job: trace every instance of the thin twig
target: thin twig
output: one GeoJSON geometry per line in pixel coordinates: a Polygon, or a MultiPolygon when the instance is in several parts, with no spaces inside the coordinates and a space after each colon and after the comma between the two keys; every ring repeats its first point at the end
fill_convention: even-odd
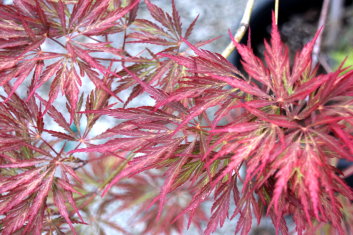
{"type": "MultiPolygon", "coordinates": [[[[236,32],[234,36],[234,40],[237,42],[241,42],[240,41],[243,37],[246,31],[249,26],[250,18],[253,9],[254,1],[255,0],[248,0],[246,5],[244,13],[240,23],[240,25],[236,32]]],[[[232,53],[235,48],[233,42],[230,42],[227,47],[226,47],[222,53],[222,56],[226,58],[232,53]]]]}
{"type": "MultiPolygon", "coordinates": [[[[322,36],[322,32],[321,32],[316,41],[313,49],[312,58],[312,68],[314,68],[317,64],[319,61],[319,57],[321,46],[322,36]]],[[[321,11],[320,16],[318,27],[318,30],[322,28],[324,25],[327,19],[328,11],[329,10],[330,0],[324,0],[321,11]]]]}
{"type": "Polygon", "coordinates": [[[276,0],[275,3],[275,15],[276,25],[278,25],[278,20],[279,6],[279,0],[276,0]]]}

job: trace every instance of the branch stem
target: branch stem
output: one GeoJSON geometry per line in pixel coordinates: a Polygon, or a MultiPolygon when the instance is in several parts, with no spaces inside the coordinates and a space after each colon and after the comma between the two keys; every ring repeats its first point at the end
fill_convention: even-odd
{"type": "MultiPolygon", "coordinates": [[[[319,61],[319,56],[321,47],[322,37],[323,32],[321,32],[316,41],[313,49],[312,58],[312,68],[314,68],[317,64],[319,61]]],[[[327,19],[328,12],[330,3],[330,0],[324,0],[321,11],[318,26],[318,30],[320,30],[324,25],[327,19]]]]}
{"type": "MultiPolygon", "coordinates": [[[[254,0],[248,0],[245,8],[243,16],[241,20],[240,25],[236,32],[234,36],[234,40],[237,42],[240,42],[249,26],[250,19],[253,8],[254,2],[254,0]]],[[[226,58],[234,51],[235,47],[233,43],[234,42],[230,42],[227,47],[226,47],[222,53],[222,56],[226,58]]]]}
{"type": "Polygon", "coordinates": [[[275,3],[275,15],[276,25],[278,25],[278,21],[279,7],[279,0],[276,0],[275,3]]]}

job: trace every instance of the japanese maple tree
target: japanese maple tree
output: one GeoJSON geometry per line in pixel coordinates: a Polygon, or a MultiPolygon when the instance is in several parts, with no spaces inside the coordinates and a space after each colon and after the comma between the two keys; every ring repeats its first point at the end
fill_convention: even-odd
{"type": "Polygon", "coordinates": [[[127,234],[134,233],[113,219],[116,214],[128,209],[136,213],[133,223],[142,224],[141,234],[163,234],[184,233],[189,226],[194,226],[203,234],[212,234],[229,219],[236,221],[235,233],[249,234],[255,217],[259,223],[265,215],[271,218],[278,233],[289,234],[288,217],[293,220],[297,234],[312,234],[325,227],[329,234],[347,234],[353,230],[352,205],[353,193],[335,164],[338,159],[353,161],[353,70],[341,66],[334,72],[318,73],[318,66],[312,60],[313,48],[321,30],[291,61],[287,46],[282,43],[274,18],[270,40],[265,42],[264,61],[252,53],[250,42],[245,46],[233,40],[234,45],[241,56],[243,72],[220,54],[200,49],[214,38],[192,44],[189,40],[197,18],[184,30],[174,2],[170,14],[149,1],[128,0],[15,0],[10,5],[0,4],[0,83],[1,87],[0,122],[0,234],[84,234],[93,226],[100,235],[108,229],[127,234]],[[140,4],[146,4],[153,19],[139,19],[138,10],[140,4]],[[141,44],[147,48],[136,54],[131,48],[141,44]],[[203,206],[204,202],[212,203],[209,218],[203,206]],[[103,130],[101,125],[105,119],[109,127],[103,130]]]}

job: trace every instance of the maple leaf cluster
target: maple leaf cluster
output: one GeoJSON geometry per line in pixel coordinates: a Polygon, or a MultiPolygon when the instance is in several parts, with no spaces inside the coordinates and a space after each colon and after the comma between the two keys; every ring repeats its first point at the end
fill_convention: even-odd
{"type": "Polygon", "coordinates": [[[242,58],[244,73],[220,55],[199,48],[213,40],[192,44],[188,41],[197,18],[184,30],[174,2],[170,14],[147,0],[143,1],[152,15],[152,20],[138,18],[139,0],[34,0],[14,0],[12,5],[0,4],[0,83],[1,87],[0,120],[0,234],[21,234],[84,233],[93,225],[100,234],[107,228],[130,235],[132,231],[112,219],[118,212],[129,209],[136,212],[134,222],[144,224],[140,234],[164,234],[183,233],[191,224],[205,234],[212,234],[229,219],[237,220],[235,233],[248,234],[253,224],[253,216],[259,221],[265,216],[270,216],[278,233],[289,234],[287,217],[291,216],[298,234],[311,233],[328,226],[330,233],[345,234],[353,229],[352,207],[353,193],[343,180],[342,173],[334,165],[338,159],[353,160],[353,70],[341,67],[336,71],[319,75],[317,66],[312,63],[312,53],[315,41],[320,32],[290,61],[287,48],[281,41],[277,26],[273,23],[270,43],[265,41],[264,61],[254,55],[250,46],[233,43],[242,58]],[[202,205],[212,201],[211,216],[207,217],[202,205]],[[137,44],[145,45],[146,49],[136,55],[132,48],[137,44]],[[101,128],[102,119],[113,118],[106,131],[101,128]],[[144,99],[152,100],[153,105],[142,104],[144,99]],[[58,98],[64,99],[65,105],[58,102],[58,98]],[[60,50],[52,49],[54,43],[60,50]]]}

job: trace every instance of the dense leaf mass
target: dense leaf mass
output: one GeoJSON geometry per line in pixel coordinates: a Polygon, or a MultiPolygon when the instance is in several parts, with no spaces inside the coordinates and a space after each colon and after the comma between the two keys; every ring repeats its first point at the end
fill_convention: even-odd
{"type": "Polygon", "coordinates": [[[181,234],[192,225],[204,234],[212,234],[230,218],[236,221],[235,234],[249,234],[255,218],[259,223],[264,216],[270,216],[278,233],[289,234],[294,227],[288,225],[288,217],[293,220],[298,234],[311,234],[324,228],[328,234],[346,234],[353,230],[352,206],[353,192],[344,182],[344,174],[335,167],[338,158],[353,161],[353,69],[340,67],[337,71],[318,75],[318,68],[312,61],[312,51],[319,32],[291,61],[287,47],[282,42],[276,24],[272,25],[271,40],[265,43],[264,62],[254,54],[251,47],[233,42],[242,59],[243,73],[220,55],[199,48],[213,40],[193,44],[188,41],[197,18],[184,30],[174,2],[170,14],[148,0],[142,3],[138,0],[14,0],[12,5],[0,4],[0,221],[0,234],[80,234],[87,233],[104,234],[108,229],[127,234],[181,234]],[[143,225],[141,231],[119,224],[115,216],[127,208],[137,213],[132,222],[143,225]],[[146,5],[153,19],[140,19],[137,12],[140,4],[146,5]],[[114,119],[106,130],[102,130],[101,119],[114,119]],[[209,219],[202,206],[206,203],[212,203],[209,219]],[[147,48],[137,54],[131,47],[143,44],[147,48]],[[147,97],[155,102],[150,107],[142,101],[147,97]],[[58,102],[58,98],[64,99],[65,105],[58,102]],[[143,100],[137,105],[133,103],[138,99],[143,100]],[[53,50],[54,43],[61,49],[53,50]]]}

